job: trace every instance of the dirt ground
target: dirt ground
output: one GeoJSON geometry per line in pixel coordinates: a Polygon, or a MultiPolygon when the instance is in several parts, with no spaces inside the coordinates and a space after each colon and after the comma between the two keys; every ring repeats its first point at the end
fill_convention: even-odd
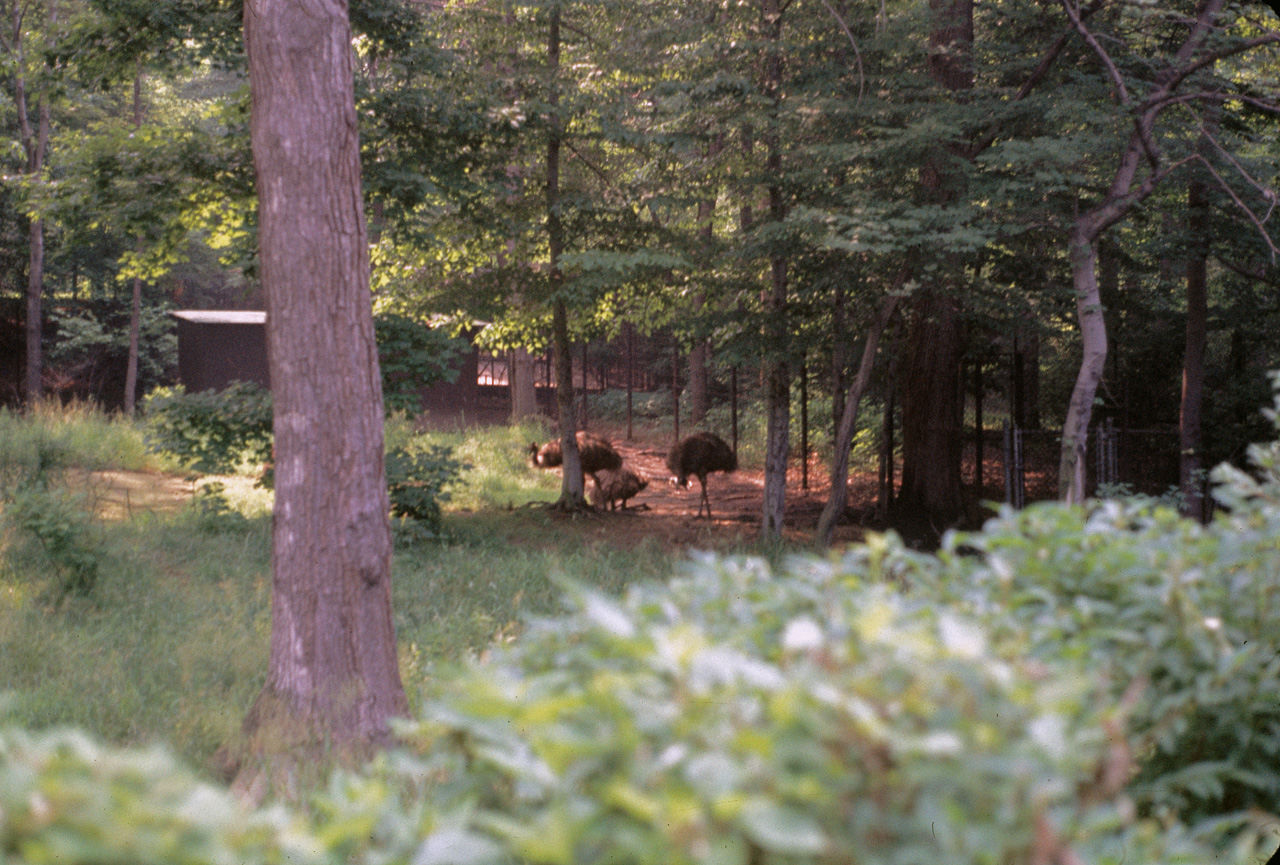
{"type": "MultiPolygon", "coordinates": [[[[602,521],[610,541],[626,548],[648,539],[656,539],[666,547],[689,548],[722,548],[752,543],[759,538],[763,497],[763,472],[741,469],[731,474],[715,473],[708,476],[707,489],[713,518],[697,518],[701,490],[695,477],[687,490],[669,484],[670,473],[664,464],[670,441],[656,442],[639,437],[627,442],[624,431],[594,426],[590,430],[609,439],[624,458],[624,465],[649,481],[649,486],[629,502],[627,511],[599,511],[595,517],[602,521]]],[[[816,524],[826,501],[829,485],[825,468],[813,461],[809,469],[809,490],[803,490],[801,466],[794,462],[788,477],[785,523],[786,540],[802,544],[811,542],[816,524]]],[[[870,475],[854,475],[850,483],[850,513],[869,514],[875,503],[877,479],[870,475]]],[[[841,544],[861,540],[865,528],[854,520],[837,527],[836,542],[841,544]]],[[[593,484],[587,479],[588,494],[593,493],[593,484]]]]}

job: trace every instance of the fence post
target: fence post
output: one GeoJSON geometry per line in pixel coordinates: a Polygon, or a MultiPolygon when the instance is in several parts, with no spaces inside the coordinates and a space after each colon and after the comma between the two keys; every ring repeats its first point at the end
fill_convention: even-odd
{"type": "Polygon", "coordinates": [[[1013,504],[1013,494],[1012,485],[1013,481],[1011,460],[1012,452],[1012,442],[1010,422],[1006,419],[1002,423],[1003,447],[1003,470],[1005,490],[1005,503],[1013,504]]]}

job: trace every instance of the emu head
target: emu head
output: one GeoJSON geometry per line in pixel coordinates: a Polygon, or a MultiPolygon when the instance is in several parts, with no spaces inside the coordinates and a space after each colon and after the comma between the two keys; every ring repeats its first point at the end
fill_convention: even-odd
{"type": "Polygon", "coordinates": [[[690,482],[687,475],[675,476],[674,475],[669,478],[670,485],[682,488],[687,488],[690,482]]]}

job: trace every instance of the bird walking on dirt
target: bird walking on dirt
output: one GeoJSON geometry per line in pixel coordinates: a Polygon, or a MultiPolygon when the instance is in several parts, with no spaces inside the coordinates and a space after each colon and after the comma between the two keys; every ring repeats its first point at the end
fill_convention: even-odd
{"type": "Polygon", "coordinates": [[[602,470],[594,476],[596,487],[595,505],[600,507],[607,503],[609,510],[615,510],[616,503],[620,501],[622,510],[627,510],[627,501],[646,488],[649,481],[627,468],[616,470],[602,470]]]}
{"type": "Polygon", "coordinates": [[[688,488],[690,476],[697,476],[701,486],[701,497],[697,516],[700,517],[705,506],[708,519],[711,519],[711,511],[706,489],[706,478],[709,473],[718,471],[727,473],[735,471],[738,466],[736,455],[726,442],[710,432],[698,432],[678,442],[667,455],[666,466],[673,474],[672,483],[688,488]]]}
{"type": "MultiPolygon", "coordinates": [[[[597,473],[607,470],[616,471],[622,467],[622,458],[609,441],[597,435],[586,432],[576,432],[576,439],[580,456],[581,467],[584,475],[591,475],[598,489],[600,485],[597,473]]],[[[535,467],[546,468],[561,466],[564,462],[559,439],[548,442],[540,447],[534,442],[529,445],[530,458],[535,467]]]]}

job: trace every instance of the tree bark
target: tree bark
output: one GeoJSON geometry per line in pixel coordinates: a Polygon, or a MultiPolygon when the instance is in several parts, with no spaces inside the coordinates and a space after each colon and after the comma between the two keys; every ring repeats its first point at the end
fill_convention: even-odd
{"type": "MultiPolygon", "coordinates": [[[[705,422],[709,406],[709,374],[710,346],[707,340],[696,340],[689,354],[689,372],[688,387],[691,424],[696,428],[705,422]]],[[[713,219],[715,204],[714,198],[699,202],[697,216],[699,231],[705,245],[709,251],[714,235],[713,219]]],[[[705,294],[700,291],[694,297],[694,317],[700,314],[705,303],[705,294]]],[[[710,145],[709,155],[714,157],[722,146],[717,140],[710,145]]]]}
{"type": "Polygon", "coordinates": [[[833,441],[837,443],[836,452],[839,451],[838,443],[845,408],[846,372],[849,360],[850,350],[847,328],[844,284],[837,281],[833,295],[831,344],[832,352],[831,378],[832,384],[832,431],[833,441]]]}
{"type": "Polygon", "coordinates": [[[1188,210],[1189,254],[1186,270],[1186,318],[1184,363],[1179,422],[1180,448],[1180,486],[1183,496],[1184,514],[1201,521],[1205,520],[1201,430],[1208,314],[1207,291],[1207,265],[1209,242],[1208,190],[1201,177],[1193,176],[1188,183],[1188,210]]]}
{"type": "MultiPolygon", "coordinates": [[[[37,126],[32,129],[28,112],[27,83],[25,62],[24,17],[28,8],[26,4],[14,2],[11,7],[9,46],[15,57],[13,87],[20,139],[26,159],[24,173],[33,178],[42,173],[50,135],[50,113],[47,94],[42,85],[37,100],[37,126]]],[[[42,343],[43,321],[43,285],[45,248],[44,227],[42,218],[32,218],[28,224],[29,248],[26,295],[25,397],[28,405],[37,404],[43,395],[43,360],[42,343]]],[[[48,21],[51,31],[57,20],[57,5],[51,3],[48,10],[48,21]]]]}
{"type": "Polygon", "coordinates": [[[927,291],[913,302],[913,323],[909,332],[906,368],[900,380],[903,461],[900,490],[892,510],[893,524],[910,539],[934,542],[962,513],[961,460],[963,443],[957,377],[961,355],[959,312],[954,300],[944,292],[927,291]]]}
{"type": "Polygon", "coordinates": [[[847,490],[849,458],[861,400],[868,386],[882,335],[897,305],[897,295],[890,295],[885,300],[868,334],[858,371],[848,390],[847,398],[842,393],[843,407],[837,430],[830,479],[830,493],[817,527],[816,536],[819,544],[825,547],[831,544],[836,524],[847,506],[848,494],[847,490]]]}
{"type": "MultiPolygon", "coordinates": [[[[139,364],[141,299],[142,284],[141,279],[135,276],[132,281],[129,339],[123,409],[126,415],[132,416],[135,410],[139,364]]],[[[142,123],[141,90],[142,74],[140,59],[136,68],[133,92],[133,121],[135,130],[140,130],[142,123]]]]}
{"type": "Polygon", "coordinates": [[[251,135],[258,193],[261,270],[267,309],[269,362],[274,402],[275,464],[272,621],[269,668],[265,685],[245,723],[248,749],[301,763],[333,747],[337,754],[361,753],[390,739],[389,720],[408,711],[398,667],[391,608],[389,508],[383,461],[383,404],[373,324],[366,227],[362,202],[358,125],[353,100],[351,34],[345,0],[250,0],[245,4],[244,27],[252,96],[251,135]]]}
{"type": "Polygon", "coordinates": [[[1097,251],[1095,237],[1087,228],[1078,226],[1069,239],[1069,250],[1083,349],[1083,358],[1073,390],[1063,428],[1059,473],[1060,498],[1069,503],[1083,504],[1084,498],[1088,427],[1098,386],[1104,373],[1108,349],[1107,334],[1097,276],[1097,251]]]}
{"type": "MultiPolygon", "coordinates": [[[[934,542],[944,528],[955,523],[963,511],[961,466],[963,433],[959,420],[957,377],[963,353],[960,335],[960,310],[954,299],[956,276],[951,276],[953,283],[926,287],[913,303],[913,325],[908,334],[908,365],[901,393],[903,457],[902,486],[891,513],[893,524],[909,539],[934,542]]],[[[935,23],[929,39],[928,73],[935,82],[953,93],[972,89],[973,0],[929,0],[935,23]]],[[[964,179],[948,163],[964,155],[952,144],[928,156],[921,170],[922,195],[930,203],[944,207],[957,198],[964,179]]],[[[953,273],[961,266],[954,256],[947,262],[953,273]]]]}
{"type": "MultiPolygon", "coordinates": [[[[562,455],[562,481],[561,494],[554,507],[560,510],[579,510],[587,507],[580,457],[576,436],[578,418],[572,376],[571,342],[569,337],[566,302],[558,296],[553,302],[553,350],[555,369],[557,403],[562,455]]],[[[549,106],[546,199],[550,278],[553,292],[560,288],[562,277],[559,264],[564,245],[559,192],[560,154],[562,143],[562,124],[559,112],[558,72],[560,65],[560,7],[554,4],[550,9],[548,37],[549,106]]]]}
{"type": "Polygon", "coordinates": [[[511,420],[515,423],[538,413],[536,394],[534,358],[527,349],[518,348],[512,351],[509,385],[511,390],[512,408],[511,420]]]}
{"type": "MultiPolygon", "coordinates": [[[[786,258],[774,253],[770,262],[771,285],[766,300],[766,360],[765,364],[767,433],[762,523],[762,537],[769,540],[781,540],[783,530],[789,446],[790,404],[790,368],[786,354],[789,332],[786,304],[788,287],[786,258]]],[[[768,190],[771,221],[780,228],[787,214],[779,180],[782,168],[781,147],[776,126],[783,72],[783,59],[780,53],[781,9],[778,0],[764,0],[764,20],[769,47],[766,57],[765,93],[772,102],[772,126],[765,135],[766,169],[771,181],[768,190]]]]}

